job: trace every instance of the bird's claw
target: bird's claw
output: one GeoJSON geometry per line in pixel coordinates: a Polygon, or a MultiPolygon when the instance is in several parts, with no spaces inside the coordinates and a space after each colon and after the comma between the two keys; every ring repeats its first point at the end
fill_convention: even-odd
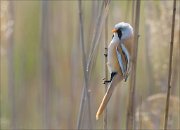
{"type": "Polygon", "coordinates": [[[106,80],[102,83],[105,84],[107,84],[111,82],[112,81],[106,80]]]}

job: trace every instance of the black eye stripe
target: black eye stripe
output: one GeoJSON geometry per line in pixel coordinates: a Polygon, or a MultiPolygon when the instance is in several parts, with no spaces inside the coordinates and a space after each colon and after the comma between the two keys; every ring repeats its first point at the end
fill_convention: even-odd
{"type": "Polygon", "coordinates": [[[121,39],[122,35],[122,33],[121,29],[118,29],[117,31],[119,39],[121,39]]]}

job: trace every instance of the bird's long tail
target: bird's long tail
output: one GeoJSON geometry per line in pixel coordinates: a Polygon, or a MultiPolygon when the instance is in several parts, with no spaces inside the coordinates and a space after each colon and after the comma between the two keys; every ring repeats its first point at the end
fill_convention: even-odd
{"type": "Polygon", "coordinates": [[[118,75],[116,75],[113,79],[109,86],[108,85],[108,89],[104,96],[102,101],[96,114],[96,120],[98,120],[100,115],[101,115],[107,105],[108,101],[109,103],[109,99],[110,99],[115,87],[120,81],[120,76],[118,75]]]}

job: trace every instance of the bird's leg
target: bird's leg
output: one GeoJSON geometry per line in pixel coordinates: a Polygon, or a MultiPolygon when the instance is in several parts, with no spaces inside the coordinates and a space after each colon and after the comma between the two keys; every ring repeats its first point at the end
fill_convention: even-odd
{"type": "MultiPolygon", "coordinates": [[[[106,80],[105,79],[104,84],[109,83],[113,80],[114,76],[118,73],[117,72],[113,72],[112,71],[110,80],[106,80]]],[[[104,80],[104,79],[103,78],[103,80],[104,80]]]]}

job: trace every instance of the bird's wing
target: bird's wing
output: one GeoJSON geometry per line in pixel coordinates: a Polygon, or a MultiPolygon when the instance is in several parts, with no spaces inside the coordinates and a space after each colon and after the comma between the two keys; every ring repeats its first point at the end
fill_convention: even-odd
{"type": "Polygon", "coordinates": [[[125,73],[125,82],[127,80],[128,74],[130,70],[130,56],[128,51],[122,42],[120,45],[125,56],[126,61],[127,61],[125,73]]]}
{"type": "Polygon", "coordinates": [[[124,55],[121,54],[118,50],[118,47],[116,47],[116,52],[119,64],[122,71],[123,76],[126,82],[126,80],[127,80],[130,69],[130,56],[128,51],[124,45],[125,44],[121,43],[120,46],[122,50],[122,52],[124,55]],[[126,61],[127,62],[123,62],[123,57],[122,59],[123,55],[124,56],[124,57],[126,61]]]}
{"type": "Polygon", "coordinates": [[[126,67],[124,63],[123,64],[122,56],[118,50],[118,47],[116,47],[116,51],[118,62],[120,66],[123,76],[124,77],[125,77],[126,69],[126,67]]]}

